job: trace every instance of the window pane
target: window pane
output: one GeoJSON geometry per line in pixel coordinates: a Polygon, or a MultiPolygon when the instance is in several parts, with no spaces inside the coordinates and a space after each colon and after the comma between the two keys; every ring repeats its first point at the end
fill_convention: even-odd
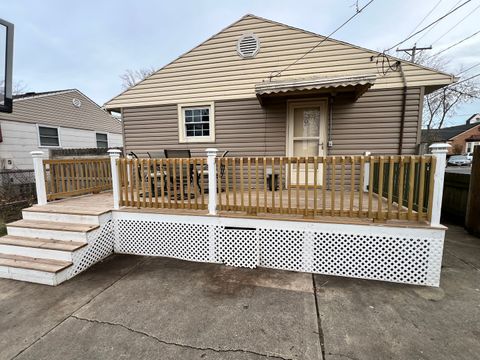
{"type": "Polygon", "coordinates": [[[108,148],[108,139],[107,134],[100,133],[96,133],[96,136],[97,148],[108,148]]]}
{"type": "Polygon", "coordinates": [[[58,137],[58,129],[56,128],[43,127],[39,127],[39,130],[40,136],[49,136],[58,137]]]}
{"type": "Polygon", "coordinates": [[[43,127],[39,127],[40,143],[41,146],[59,146],[58,132],[58,128],[43,127]]]}
{"type": "Polygon", "coordinates": [[[200,108],[194,108],[184,109],[185,133],[187,137],[202,137],[210,135],[210,115],[209,117],[210,109],[208,108],[202,107],[200,108]]]}
{"type": "Polygon", "coordinates": [[[58,138],[52,137],[40,137],[40,144],[43,146],[59,146],[59,142],[58,138]]]}
{"type": "Polygon", "coordinates": [[[107,140],[107,134],[100,133],[96,133],[96,137],[97,141],[102,141],[106,142],[107,140]]]}

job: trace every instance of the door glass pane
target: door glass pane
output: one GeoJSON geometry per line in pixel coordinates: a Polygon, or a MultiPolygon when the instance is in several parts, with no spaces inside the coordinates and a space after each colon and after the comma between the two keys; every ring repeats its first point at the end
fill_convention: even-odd
{"type": "Polygon", "coordinates": [[[319,137],[320,115],[320,107],[306,107],[304,108],[294,108],[294,137],[319,137]]]}
{"type": "Polygon", "coordinates": [[[293,156],[318,156],[318,140],[294,140],[293,145],[293,156]]]}

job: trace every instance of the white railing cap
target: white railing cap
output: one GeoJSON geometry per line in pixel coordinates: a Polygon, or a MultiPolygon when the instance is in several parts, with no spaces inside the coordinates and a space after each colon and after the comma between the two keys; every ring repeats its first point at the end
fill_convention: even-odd
{"type": "Polygon", "coordinates": [[[433,154],[433,152],[438,152],[442,153],[444,152],[446,153],[451,146],[450,144],[446,143],[434,143],[429,146],[429,148],[433,154]]]}
{"type": "Polygon", "coordinates": [[[208,148],[204,150],[206,151],[204,152],[207,152],[207,154],[216,155],[216,154],[219,150],[215,148],[208,148]]]}
{"type": "Polygon", "coordinates": [[[39,150],[34,150],[36,151],[31,151],[30,153],[32,157],[42,157],[44,156],[44,152],[39,150]]]}
{"type": "Polygon", "coordinates": [[[110,155],[111,156],[120,155],[121,151],[122,150],[116,149],[110,149],[107,151],[110,155]]]}

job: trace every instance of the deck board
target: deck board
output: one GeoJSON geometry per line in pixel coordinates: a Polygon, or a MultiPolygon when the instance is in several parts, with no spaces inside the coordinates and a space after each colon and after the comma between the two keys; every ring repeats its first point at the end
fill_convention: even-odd
{"type": "MultiPolygon", "coordinates": [[[[272,213],[248,213],[244,211],[218,210],[219,216],[259,219],[284,220],[348,224],[372,224],[382,226],[430,227],[426,221],[414,221],[391,219],[386,219],[380,222],[366,217],[349,217],[347,207],[350,201],[349,193],[345,191],[345,216],[322,216],[320,212],[316,217],[306,216],[302,213],[296,214],[289,214],[276,212],[272,213]]],[[[104,213],[113,210],[113,197],[111,191],[103,193],[74,197],[49,203],[43,206],[33,206],[30,210],[39,209],[46,212],[91,215],[104,213]]],[[[129,207],[121,207],[121,211],[132,212],[159,213],[186,215],[196,215],[203,216],[208,215],[208,209],[168,208],[168,200],[165,198],[165,207],[155,208],[155,203],[150,207],[139,209],[135,206],[129,207]]],[[[325,196],[326,207],[330,208],[331,194],[327,190],[325,196]]],[[[282,203],[287,206],[288,200],[287,190],[283,191],[282,198],[282,203]]],[[[256,208],[256,191],[251,191],[252,207],[256,208]]],[[[358,210],[359,197],[357,192],[354,196],[354,209],[358,210]]],[[[280,192],[274,192],[276,206],[280,205],[280,192]]],[[[368,197],[363,195],[363,210],[368,209],[368,197]]],[[[264,204],[264,197],[261,191],[259,197],[260,210],[264,204]]],[[[335,196],[335,208],[339,209],[340,196],[335,196]]],[[[313,190],[309,200],[308,208],[313,208],[313,190]]],[[[222,204],[226,205],[226,193],[222,191],[222,204]]],[[[244,192],[244,202],[248,205],[248,192],[244,192]]],[[[267,195],[267,203],[271,202],[271,191],[267,195]]],[[[233,204],[233,196],[230,192],[229,204],[233,204]]],[[[382,198],[385,209],[388,205],[386,200],[382,198]]],[[[146,203],[149,207],[149,196],[147,195],[146,203]]],[[[318,196],[322,196],[322,191],[317,191],[318,196]]],[[[300,202],[300,207],[304,209],[304,203],[300,202]]],[[[240,204],[240,198],[237,197],[237,204],[240,204]]],[[[296,203],[292,197],[292,206],[296,203]]],[[[322,198],[316,202],[322,204],[322,198]]],[[[143,206],[143,196],[140,202],[143,206]]],[[[190,199],[192,205],[195,199],[190,199]]],[[[397,209],[394,204],[392,208],[397,209]]]]}

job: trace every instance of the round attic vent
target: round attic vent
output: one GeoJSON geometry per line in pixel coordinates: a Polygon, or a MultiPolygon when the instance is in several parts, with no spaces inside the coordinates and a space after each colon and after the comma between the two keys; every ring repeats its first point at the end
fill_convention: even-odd
{"type": "Polygon", "coordinates": [[[81,101],[79,99],[75,98],[72,99],[72,103],[75,107],[79,108],[81,105],[81,101]]]}
{"type": "Polygon", "coordinates": [[[240,56],[244,58],[250,58],[255,57],[260,49],[260,43],[258,37],[252,33],[248,33],[250,34],[245,34],[241,36],[237,43],[237,51],[240,56]]]}

